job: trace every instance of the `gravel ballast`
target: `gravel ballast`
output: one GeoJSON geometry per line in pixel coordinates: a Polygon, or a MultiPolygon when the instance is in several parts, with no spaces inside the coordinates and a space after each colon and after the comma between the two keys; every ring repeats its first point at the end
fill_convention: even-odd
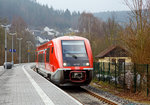
{"type": "Polygon", "coordinates": [[[89,85],[90,86],[83,86],[84,88],[96,93],[103,96],[103,97],[107,97],[106,98],[114,101],[122,105],[147,105],[149,104],[144,104],[132,102],[128,100],[126,100],[124,99],[114,95],[108,92],[104,91],[100,89],[98,89],[94,87],[89,85]]]}

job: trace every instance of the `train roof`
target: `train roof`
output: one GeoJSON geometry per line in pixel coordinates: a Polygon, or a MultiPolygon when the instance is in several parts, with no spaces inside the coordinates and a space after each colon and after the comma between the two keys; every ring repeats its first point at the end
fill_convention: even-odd
{"type": "Polygon", "coordinates": [[[52,40],[75,40],[73,39],[80,40],[88,40],[86,38],[78,36],[61,36],[63,37],[59,37],[52,40]]]}
{"type": "MultiPolygon", "coordinates": [[[[88,40],[86,38],[78,36],[64,36],[60,37],[50,40],[56,42],[60,40],[88,40]]],[[[47,44],[51,43],[49,42],[51,41],[48,42],[37,47],[37,50],[39,50],[47,47],[47,44]]]]}

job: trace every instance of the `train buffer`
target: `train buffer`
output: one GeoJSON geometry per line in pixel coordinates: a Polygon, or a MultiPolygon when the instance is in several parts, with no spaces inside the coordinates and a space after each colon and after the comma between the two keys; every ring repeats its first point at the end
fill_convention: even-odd
{"type": "Polygon", "coordinates": [[[16,65],[11,69],[3,70],[2,66],[1,68],[0,66],[0,105],[81,105],[81,103],[69,95],[53,84],[35,72],[29,67],[33,64],[23,64],[21,65],[16,65]]]}

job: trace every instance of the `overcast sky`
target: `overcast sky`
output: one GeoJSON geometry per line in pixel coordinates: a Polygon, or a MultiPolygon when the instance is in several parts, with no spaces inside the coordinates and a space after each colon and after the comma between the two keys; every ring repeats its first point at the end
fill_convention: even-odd
{"type": "Polygon", "coordinates": [[[82,11],[91,12],[95,12],[110,11],[115,11],[128,10],[128,7],[125,5],[124,0],[35,0],[38,2],[44,4],[48,4],[49,7],[53,6],[54,9],[62,9],[64,10],[68,8],[71,11],[77,11],[84,12],[82,11]]]}

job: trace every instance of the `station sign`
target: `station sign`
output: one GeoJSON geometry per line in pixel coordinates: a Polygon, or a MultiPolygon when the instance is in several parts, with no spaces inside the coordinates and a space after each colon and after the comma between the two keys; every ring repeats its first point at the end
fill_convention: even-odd
{"type": "Polygon", "coordinates": [[[16,49],[11,50],[13,49],[9,49],[9,52],[16,52],[16,49]]]}

